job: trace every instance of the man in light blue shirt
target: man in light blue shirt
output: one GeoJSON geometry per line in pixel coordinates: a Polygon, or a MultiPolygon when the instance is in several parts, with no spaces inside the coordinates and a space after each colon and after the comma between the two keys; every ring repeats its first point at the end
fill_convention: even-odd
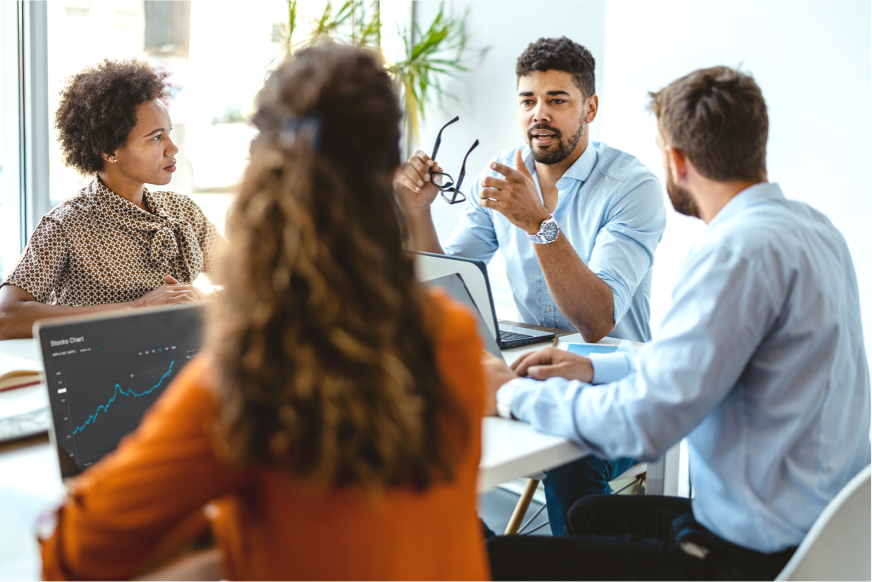
{"type": "MultiPolygon", "coordinates": [[[[649,301],[654,251],[662,236],[666,222],[661,188],[654,174],[632,156],[600,143],[590,142],[588,127],[597,115],[593,56],[583,47],[566,38],[540,40],[531,44],[517,60],[518,116],[527,144],[498,154],[469,189],[460,223],[442,249],[429,210],[438,193],[430,172],[442,172],[437,163],[420,150],[401,168],[395,181],[398,197],[410,229],[412,249],[489,260],[498,249],[506,256],[507,273],[520,319],[527,323],[565,329],[577,329],[587,341],[595,342],[607,335],[643,342],[650,340],[649,301]]],[[[591,457],[548,473],[544,483],[553,533],[562,533],[565,510],[577,499],[588,494],[608,491],[608,481],[624,472],[634,461],[630,458],[607,462],[591,457]]]]}
{"type": "Polygon", "coordinates": [[[533,354],[516,363],[517,378],[500,362],[488,362],[492,390],[501,385],[495,404],[501,410],[543,431],[568,437],[598,456],[654,459],[686,436],[695,499],[663,498],[618,499],[590,497],[574,505],[567,518],[568,535],[560,546],[541,539],[504,538],[490,543],[494,579],[633,579],[771,579],[779,573],[823,509],[855,474],[870,463],[870,382],[861,326],[858,285],[845,239],[824,215],[808,206],[785,198],[778,185],[767,183],[765,162],[768,121],[765,101],[753,78],[724,67],[696,71],[652,95],[652,108],[659,121],[658,143],[663,153],[668,193],[678,211],[704,219],[709,228],[685,261],[671,307],[654,341],[634,354],[631,349],[584,358],[553,349],[533,354]],[[596,561],[621,558],[619,570],[597,570],[596,561]]]}

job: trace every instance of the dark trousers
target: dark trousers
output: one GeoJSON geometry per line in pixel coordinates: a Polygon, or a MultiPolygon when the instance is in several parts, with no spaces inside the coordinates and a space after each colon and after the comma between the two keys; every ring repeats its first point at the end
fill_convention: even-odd
{"type": "Polygon", "coordinates": [[[566,537],[510,536],[492,538],[487,544],[493,580],[683,580],[774,579],[793,554],[795,547],[770,555],[739,547],[716,537],[693,520],[689,499],[655,496],[604,496],[587,497],[575,504],[566,517],[566,537]]]}
{"type": "Polygon", "coordinates": [[[546,472],[543,482],[550,528],[554,536],[564,535],[564,526],[569,509],[579,500],[588,496],[611,494],[609,482],[621,475],[636,463],[635,459],[623,458],[612,461],[598,458],[590,455],[546,472]]]}
{"type": "MultiPolygon", "coordinates": [[[[638,462],[629,458],[623,458],[612,461],[598,458],[591,455],[582,458],[546,472],[543,482],[546,500],[546,507],[553,536],[563,535],[567,512],[578,500],[591,495],[610,494],[609,483],[638,462]]],[[[482,519],[483,536],[488,539],[496,535],[482,519]]]]}

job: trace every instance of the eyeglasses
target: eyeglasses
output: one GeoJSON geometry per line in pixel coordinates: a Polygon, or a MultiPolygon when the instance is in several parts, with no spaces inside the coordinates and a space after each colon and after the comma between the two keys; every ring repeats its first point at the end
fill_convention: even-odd
{"type": "MultiPolygon", "coordinates": [[[[479,139],[476,140],[464,157],[456,185],[453,179],[449,174],[442,172],[435,172],[431,169],[429,172],[431,178],[431,182],[438,188],[443,199],[449,204],[456,204],[466,201],[466,196],[460,190],[465,174],[465,165],[469,155],[479,144],[479,139]]],[[[445,128],[459,120],[459,116],[456,116],[439,130],[432,154],[431,159],[435,161],[441,142],[441,136],[442,132],[445,128]]]]}

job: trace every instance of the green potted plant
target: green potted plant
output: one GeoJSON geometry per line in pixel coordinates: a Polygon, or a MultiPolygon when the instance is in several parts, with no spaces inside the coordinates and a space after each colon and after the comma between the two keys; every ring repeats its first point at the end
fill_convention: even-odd
{"type": "Polygon", "coordinates": [[[337,9],[328,1],[321,15],[311,21],[308,35],[298,40],[300,20],[298,0],[291,0],[287,2],[288,8],[287,22],[283,23],[282,42],[282,57],[287,57],[297,50],[326,39],[367,48],[381,55],[387,69],[394,79],[403,104],[404,156],[408,156],[414,147],[427,106],[435,99],[441,107],[446,95],[442,82],[447,78],[468,70],[466,63],[474,56],[481,56],[483,50],[470,51],[467,46],[469,37],[464,25],[466,13],[457,16],[447,13],[443,3],[430,25],[424,28],[413,21],[410,27],[398,27],[396,33],[402,40],[402,54],[395,60],[386,57],[382,49],[382,23],[379,2],[372,2],[368,5],[362,0],[347,0],[337,9]]]}

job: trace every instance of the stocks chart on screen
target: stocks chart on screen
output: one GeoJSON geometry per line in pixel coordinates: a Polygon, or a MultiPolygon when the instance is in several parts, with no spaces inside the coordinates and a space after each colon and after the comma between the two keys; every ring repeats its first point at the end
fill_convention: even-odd
{"type": "Polygon", "coordinates": [[[136,428],[147,411],[181,370],[201,348],[202,312],[200,308],[187,307],[182,309],[167,309],[96,319],[92,318],[42,326],[39,333],[53,418],[53,437],[56,443],[63,477],[75,475],[115,449],[121,439],[136,428]]]}

